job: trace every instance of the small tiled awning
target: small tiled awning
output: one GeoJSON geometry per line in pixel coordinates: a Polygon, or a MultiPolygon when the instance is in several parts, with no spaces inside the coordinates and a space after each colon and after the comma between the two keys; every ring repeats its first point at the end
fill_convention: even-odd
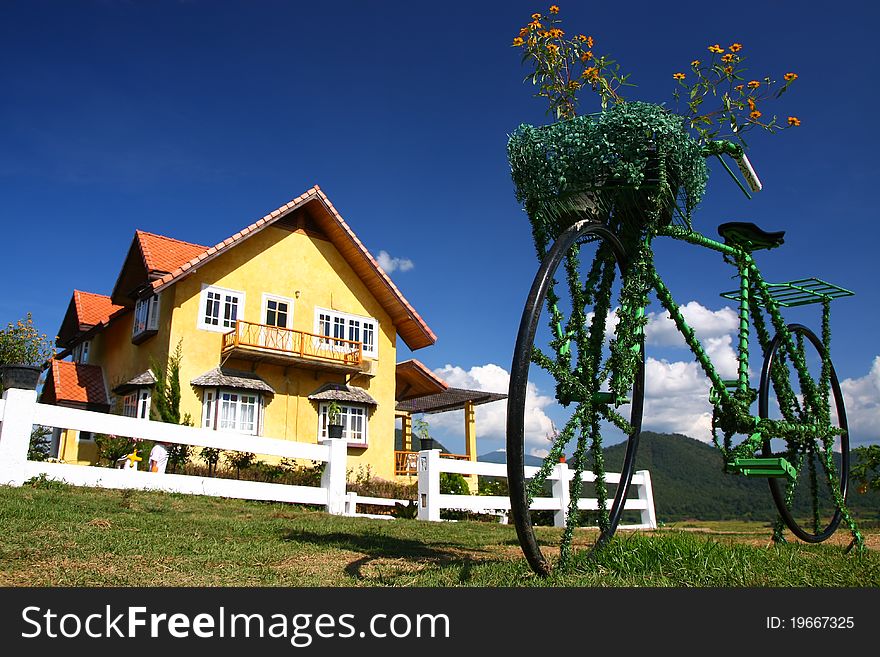
{"type": "Polygon", "coordinates": [[[332,383],[321,386],[307,398],[312,401],[333,401],[366,404],[367,405],[378,406],[378,402],[367,393],[364,389],[354,386],[343,384],[332,383]]]}
{"type": "Polygon", "coordinates": [[[274,395],[274,389],[261,378],[252,372],[242,371],[218,367],[192,380],[190,385],[201,387],[218,387],[236,389],[252,390],[274,395]]]}
{"type": "Polygon", "coordinates": [[[152,370],[147,370],[128,381],[115,387],[112,391],[117,394],[125,394],[139,388],[152,387],[156,384],[156,378],[152,370]]]}
{"type": "Polygon", "coordinates": [[[109,402],[102,370],[100,366],[77,363],[70,361],[53,360],[49,369],[40,399],[42,403],[82,408],[104,412],[109,411],[109,402]]]}
{"type": "Polygon", "coordinates": [[[440,393],[425,396],[397,403],[397,410],[404,411],[414,414],[419,413],[437,413],[464,408],[465,403],[469,402],[476,406],[508,398],[505,394],[449,387],[448,389],[440,393]]]}

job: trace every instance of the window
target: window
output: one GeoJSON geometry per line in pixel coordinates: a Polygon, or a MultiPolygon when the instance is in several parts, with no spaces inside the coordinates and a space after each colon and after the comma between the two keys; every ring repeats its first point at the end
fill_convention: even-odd
{"type": "Polygon", "coordinates": [[[159,295],[153,295],[137,300],[135,308],[134,321],[132,327],[132,338],[148,337],[158,330],[159,314],[159,295]]]}
{"type": "Polygon", "coordinates": [[[123,399],[123,406],[122,411],[124,416],[138,418],[149,419],[151,404],[151,397],[149,388],[141,388],[125,395],[123,399]]]}
{"type": "Polygon", "coordinates": [[[206,390],[203,394],[202,427],[207,428],[228,431],[234,431],[250,435],[258,435],[262,410],[262,399],[261,395],[239,391],[225,390],[206,390]]]}
{"type": "Polygon", "coordinates": [[[263,324],[274,327],[291,328],[292,324],[292,316],[293,300],[288,298],[273,295],[263,294],[263,305],[264,309],[263,318],[263,324]]]}
{"type": "Polygon", "coordinates": [[[230,329],[234,329],[236,321],[244,315],[244,308],[245,296],[244,292],[203,285],[198,328],[206,330],[226,332],[230,329]]]}
{"type": "Polygon", "coordinates": [[[73,361],[77,363],[88,363],[88,358],[90,345],[90,341],[83,341],[75,346],[73,349],[72,354],[73,361]]]}
{"type": "Polygon", "coordinates": [[[316,333],[336,340],[323,340],[341,348],[349,347],[348,343],[339,340],[348,340],[362,343],[362,352],[364,356],[375,358],[379,356],[376,344],[377,321],[371,318],[343,313],[331,310],[317,308],[316,313],[316,333]]]}
{"type": "MultiPolygon", "coordinates": [[[[348,443],[366,446],[367,442],[367,419],[365,407],[360,405],[340,405],[340,420],[343,426],[343,437],[348,443]]],[[[328,439],[327,425],[328,421],[327,412],[328,404],[321,404],[319,410],[319,440],[328,439]]]]}

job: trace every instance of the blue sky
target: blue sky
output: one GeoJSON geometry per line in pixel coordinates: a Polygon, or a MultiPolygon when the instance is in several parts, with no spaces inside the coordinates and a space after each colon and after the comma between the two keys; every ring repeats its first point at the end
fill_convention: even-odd
{"type": "MultiPolygon", "coordinates": [[[[509,368],[517,324],[537,264],[526,219],[514,200],[505,151],[508,135],[518,124],[548,121],[509,42],[540,4],[519,1],[471,3],[356,2],[44,1],[5,2],[0,9],[0,211],[5,245],[0,263],[0,322],[14,321],[30,310],[42,331],[56,332],[73,288],[109,294],[135,228],[212,245],[318,183],[371,252],[411,261],[412,269],[392,271],[391,276],[439,337],[436,346],[410,354],[458,384],[498,388],[509,368]]],[[[654,3],[560,3],[567,29],[594,35],[597,51],[614,56],[637,86],[626,92],[627,99],[672,103],[673,73],[705,54],[708,44],[740,42],[754,77],[796,71],[800,76],[790,93],[764,111],[801,117],[802,127],[775,135],[752,133],[749,154],[766,188],[750,202],[716,169],[694,225],[711,236],[721,221],[749,219],[768,229],[787,229],[786,245],[758,260],[769,281],[815,276],[854,290],[858,296],[835,303],[833,356],[840,378],[848,380],[848,409],[859,418],[854,441],[877,441],[880,350],[874,340],[880,297],[876,283],[878,140],[871,109],[878,105],[872,28],[880,23],[880,10],[866,2],[840,2],[833,12],[807,3],[766,1],[751,13],[731,10],[729,4],[683,1],[668,9],[654,3]]],[[[723,326],[731,272],[715,256],[657,247],[658,265],[680,304],[696,302],[723,326]]],[[[500,412],[483,409],[480,452],[501,446],[500,412]]],[[[660,386],[646,428],[674,430],[660,386]]],[[[653,358],[668,365],[687,361],[686,352],[658,343],[653,358]]],[[[457,420],[435,422],[456,452],[457,420]]],[[[791,316],[818,328],[818,314],[813,307],[791,316]]],[[[583,96],[582,111],[596,110],[592,97],[583,96]]]]}

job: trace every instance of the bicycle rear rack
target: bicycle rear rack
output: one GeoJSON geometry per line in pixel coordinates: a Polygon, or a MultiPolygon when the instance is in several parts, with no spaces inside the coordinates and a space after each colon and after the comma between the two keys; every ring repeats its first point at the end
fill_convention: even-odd
{"type": "MultiPolygon", "coordinates": [[[[773,283],[767,284],[770,294],[780,307],[791,307],[823,302],[854,295],[854,292],[816,278],[805,278],[782,283],[773,283]]],[[[722,293],[721,297],[739,302],[741,298],[741,290],[736,290],[722,293]]]]}

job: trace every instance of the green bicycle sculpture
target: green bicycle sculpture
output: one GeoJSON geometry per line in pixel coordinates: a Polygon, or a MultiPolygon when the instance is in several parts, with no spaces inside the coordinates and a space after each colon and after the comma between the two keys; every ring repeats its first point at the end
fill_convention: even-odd
{"type": "Polygon", "coordinates": [[[722,157],[733,157],[753,192],[761,185],[740,145],[722,140],[700,145],[684,133],[680,119],[658,106],[628,102],[597,115],[583,116],[541,127],[521,126],[509,140],[508,154],[517,194],[529,217],[540,264],[523,311],[512,362],[507,419],[507,456],[512,518],[525,556],[534,571],[545,576],[553,567],[538,545],[530,509],[568,446],[573,445],[570,505],[559,545],[561,566],[574,555],[573,538],[587,508],[594,512],[600,535],[588,553],[610,541],[624,514],[639,441],[645,398],[645,332],[650,294],[668,314],[709,380],[713,438],[729,474],[766,478],[779,515],[773,537],[781,541],[784,526],[803,541],[815,543],[828,539],[844,521],[852,533],[854,546],[863,542],[846,505],[849,475],[849,438],[843,396],[830,356],[830,303],[851,291],[815,278],[770,284],[761,274],[754,255],[782,246],[784,232],[767,232],[748,222],[720,224],[718,240],[694,230],[690,219],[707,181],[706,157],[716,156],[748,196],[748,192],[722,157]],[[737,378],[723,379],[654,265],[653,244],[667,238],[712,251],[735,269],[739,287],[721,295],[738,306],[737,378]],[[525,405],[531,365],[553,376],[556,400],[570,414],[539,468],[525,467],[525,405]],[[612,433],[624,435],[625,453],[617,485],[606,481],[602,437],[612,433]],[[822,310],[819,336],[801,323],[786,323],[781,310],[815,303],[822,310]],[[752,335],[762,350],[759,385],[753,389],[750,377],[752,335]],[[586,482],[592,482],[596,501],[592,507],[582,497],[586,482]]]}

